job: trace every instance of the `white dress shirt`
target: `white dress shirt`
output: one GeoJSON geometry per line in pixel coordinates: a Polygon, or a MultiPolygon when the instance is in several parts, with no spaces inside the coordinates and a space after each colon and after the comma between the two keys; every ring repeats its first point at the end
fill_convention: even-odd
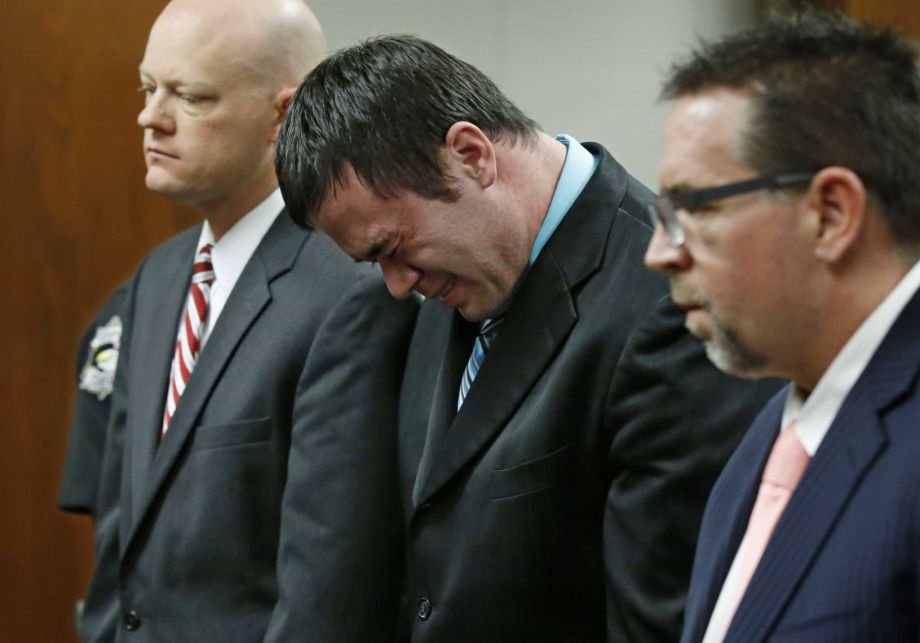
{"type": "MultiPolygon", "coordinates": [[[[795,421],[796,433],[809,457],[814,456],[844,401],[865,369],[875,352],[903,309],[920,288],[920,262],[918,262],[865,320],[834,359],[807,399],[795,385],[791,387],[785,403],[781,427],[795,421]]],[[[727,632],[736,602],[741,560],[746,542],[742,539],[715,606],[702,643],[720,643],[727,632]]]]}
{"type": "Polygon", "coordinates": [[[211,255],[215,278],[211,288],[208,314],[202,329],[201,346],[202,349],[219,317],[239,277],[257,247],[284,207],[284,203],[279,189],[276,188],[269,196],[237,222],[215,244],[213,232],[207,220],[203,224],[196,251],[206,244],[213,244],[211,255]]]}

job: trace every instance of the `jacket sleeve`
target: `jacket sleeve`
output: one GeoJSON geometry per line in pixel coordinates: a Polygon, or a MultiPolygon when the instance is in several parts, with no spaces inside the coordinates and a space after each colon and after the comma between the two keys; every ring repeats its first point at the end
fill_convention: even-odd
{"type": "Polygon", "coordinates": [[[604,550],[607,590],[608,641],[651,642],[677,641],[680,637],[685,602],[700,523],[710,489],[753,418],[780,385],[779,380],[746,381],[720,373],[707,359],[703,344],[684,328],[684,314],[666,297],[631,335],[610,387],[607,409],[614,434],[608,458],[610,481],[604,516],[604,550]]]}
{"type": "Polygon", "coordinates": [[[71,420],[69,438],[57,505],[63,510],[78,513],[95,514],[96,495],[100,477],[114,378],[116,374],[122,334],[126,317],[125,312],[129,281],[118,287],[99,311],[83,335],[77,355],[76,376],[78,388],[71,420]]]}
{"type": "Polygon", "coordinates": [[[119,574],[120,552],[119,542],[124,436],[128,405],[128,378],[130,360],[131,312],[133,308],[133,290],[137,277],[143,266],[143,262],[133,278],[121,286],[116,293],[120,298],[123,325],[117,365],[111,394],[107,400],[109,407],[104,428],[104,437],[98,457],[99,466],[95,474],[97,479],[93,501],[94,567],[78,628],[82,643],[108,643],[115,640],[121,617],[121,608],[119,596],[119,574]]]}
{"type": "Polygon", "coordinates": [[[393,301],[378,273],[365,277],[340,299],[320,328],[304,366],[295,401],[287,479],[282,504],[281,531],[277,565],[279,596],[265,640],[283,642],[308,639],[315,642],[359,643],[392,641],[397,615],[403,566],[403,533],[397,474],[397,400],[406,351],[417,313],[416,300],[393,301]]]}

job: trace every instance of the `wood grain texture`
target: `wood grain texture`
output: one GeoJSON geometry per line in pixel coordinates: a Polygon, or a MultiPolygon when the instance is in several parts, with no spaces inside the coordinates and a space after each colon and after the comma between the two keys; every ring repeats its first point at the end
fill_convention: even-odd
{"type": "Polygon", "coordinates": [[[5,524],[0,533],[0,638],[5,641],[74,641],[73,604],[83,594],[93,565],[89,520],[60,513],[55,506],[75,389],[74,357],[81,331],[114,287],[132,271],[140,257],[157,243],[197,220],[195,215],[147,192],[143,182],[142,133],[135,120],[143,100],[137,92],[137,71],[151,23],[166,1],[54,0],[42,3],[6,2],[0,32],[0,190],[3,329],[0,335],[0,351],[5,363],[0,380],[0,406],[7,415],[0,458],[0,512],[5,524]]]}
{"type": "Polygon", "coordinates": [[[915,0],[847,0],[847,12],[850,16],[880,25],[891,26],[901,33],[920,41],[920,4],[915,0]]]}

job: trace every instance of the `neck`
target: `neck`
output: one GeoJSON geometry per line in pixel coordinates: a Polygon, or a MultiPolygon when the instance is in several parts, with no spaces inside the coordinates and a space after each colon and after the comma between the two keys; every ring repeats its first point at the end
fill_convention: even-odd
{"type": "Polygon", "coordinates": [[[531,248],[547,213],[566,159],[566,145],[539,131],[536,141],[526,146],[518,144],[511,152],[519,156],[514,163],[507,164],[507,171],[513,174],[511,178],[516,187],[515,192],[518,197],[520,210],[526,219],[529,238],[528,248],[531,248]]]}
{"type": "Polygon", "coordinates": [[[225,199],[218,203],[206,205],[199,205],[197,209],[203,214],[208,221],[215,238],[215,243],[241,219],[267,198],[277,188],[277,182],[273,180],[270,184],[265,184],[257,190],[250,190],[244,195],[237,195],[230,199],[225,199]]]}
{"type": "Polygon", "coordinates": [[[808,392],[812,391],[833,361],[860,327],[904,277],[911,267],[894,254],[890,253],[885,257],[875,257],[870,265],[841,270],[841,274],[830,274],[825,291],[830,295],[816,298],[812,305],[808,307],[813,324],[813,340],[808,347],[801,351],[797,371],[791,378],[799,389],[808,392]]]}

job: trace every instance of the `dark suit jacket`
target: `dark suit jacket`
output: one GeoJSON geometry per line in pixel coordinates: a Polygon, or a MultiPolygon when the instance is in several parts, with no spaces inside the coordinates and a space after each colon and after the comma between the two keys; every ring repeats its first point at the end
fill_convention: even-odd
{"type": "Polygon", "coordinates": [[[144,260],[133,279],[129,302],[130,318],[116,384],[104,467],[121,471],[119,489],[101,489],[96,568],[84,611],[83,638],[88,641],[241,642],[263,640],[271,622],[271,639],[290,641],[306,635],[317,641],[387,641],[392,635],[401,568],[401,534],[396,473],[395,405],[406,346],[416,313],[416,303],[391,301],[379,273],[354,264],[323,235],[299,230],[283,212],[250,259],[201,353],[163,442],[159,432],[177,325],[186,296],[199,228],[192,229],[159,247],[144,260]]]}
{"type": "Polygon", "coordinates": [[[684,315],[668,300],[666,280],[644,268],[642,260],[652,232],[645,210],[653,196],[600,147],[588,145],[601,164],[518,288],[497,337],[458,415],[455,411],[460,377],[472,349],[475,326],[434,302],[424,303],[410,347],[400,404],[400,465],[408,545],[408,569],[402,638],[433,643],[644,641],[677,640],[696,533],[710,485],[768,392],[720,374],[706,360],[701,344],[683,329],[684,315]]]}
{"type": "MultiPolygon", "coordinates": [[[[101,395],[83,388],[78,388],[72,414],[68,445],[58,499],[58,506],[63,510],[78,513],[95,514],[97,492],[102,464],[106,433],[111,405],[111,393],[101,395]]],[[[77,380],[79,385],[84,368],[97,368],[91,345],[100,327],[106,326],[113,317],[118,317],[124,326],[126,301],[130,284],[126,282],[118,287],[97,313],[82,337],[77,354],[77,380]]]]}
{"type": "MultiPolygon", "coordinates": [[[[725,640],[738,643],[778,642],[827,643],[915,642],[920,640],[920,386],[920,296],[915,295],[886,337],[840,409],[782,515],[736,613],[725,640]]],[[[785,389],[759,415],[715,486],[706,511],[697,552],[682,642],[701,640],[750,516],[766,459],[778,434],[785,398],[785,389]]]]}

